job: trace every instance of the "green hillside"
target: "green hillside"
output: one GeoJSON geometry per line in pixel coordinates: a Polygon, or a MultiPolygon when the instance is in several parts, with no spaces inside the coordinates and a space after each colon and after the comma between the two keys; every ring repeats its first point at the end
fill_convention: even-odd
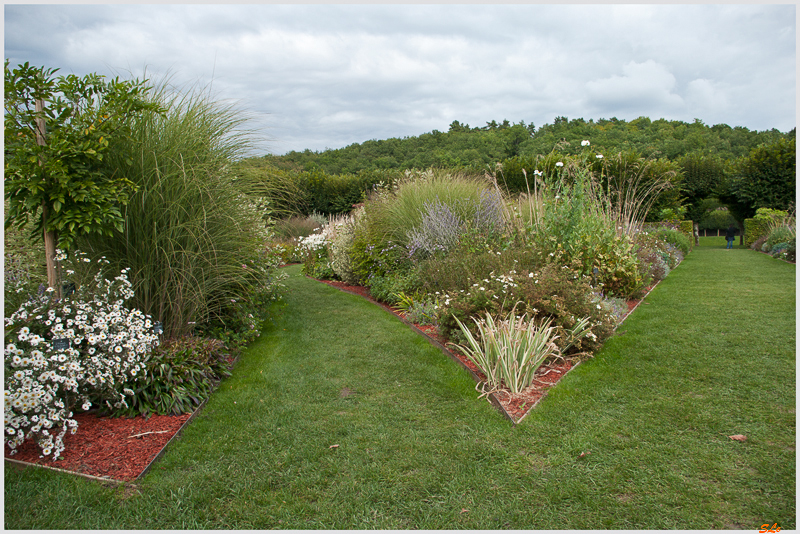
{"type": "Polygon", "coordinates": [[[266,157],[273,166],[293,170],[322,170],[330,174],[353,173],[363,170],[444,167],[464,167],[481,168],[515,156],[530,156],[547,154],[556,149],[565,154],[575,154],[581,151],[582,140],[589,140],[595,151],[608,154],[633,151],[645,157],[675,160],[692,153],[712,154],[723,160],[730,160],[747,155],[755,146],[774,142],[789,135],[776,130],[752,131],[744,127],[721,124],[709,126],[698,119],[691,123],[641,117],[630,122],[614,118],[587,121],[581,118],[569,120],[565,117],[557,117],[552,124],[546,124],[537,128],[532,124],[493,121],[480,128],[454,121],[447,132],[433,131],[416,136],[381,140],[369,140],[342,148],[322,151],[292,151],[284,155],[266,157]]]}

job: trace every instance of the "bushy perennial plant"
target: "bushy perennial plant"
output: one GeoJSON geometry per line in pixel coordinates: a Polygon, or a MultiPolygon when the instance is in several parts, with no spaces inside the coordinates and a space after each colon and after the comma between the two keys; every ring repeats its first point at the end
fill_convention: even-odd
{"type": "MultiPolygon", "coordinates": [[[[505,316],[496,321],[489,312],[481,319],[472,318],[479,332],[477,339],[467,327],[456,318],[457,324],[468,341],[468,346],[456,345],[485,374],[486,380],[477,386],[482,388],[482,395],[487,395],[505,387],[512,393],[520,393],[534,382],[535,373],[542,364],[549,359],[560,356],[561,352],[555,341],[558,337],[556,328],[551,325],[553,319],[547,319],[540,323],[528,318],[528,314],[516,315],[516,306],[505,316]]],[[[565,333],[565,351],[584,336],[591,334],[588,318],[583,318],[565,333]]]]}
{"type": "MultiPolygon", "coordinates": [[[[129,309],[123,304],[134,295],[125,270],[111,281],[104,278],[101,269],[95,277],[93,287],[80,287],[76,292],[61,299],[54,298],[54,288],[48,288],[30,297],[18,310],[5,320],[5,378],[4,399],[5,441],[13,452],[28,438],[35,438],[44,456],[58,457],[64,449],[63,439],[69,429],[73,434],[77,429],[72,410],[78,406],[87,411],[95,403],[104,403],[110,407],[126,406],[126,396],[134,394],[122,384],[143,375],[149,353],[159,343],[150,318],[137,309],[129,309]]],[[[63,261],[67,257],[59,251],[58,260],[63,261]]],[[[88,258],[78,257],[81,261],[89,262],[88,258]]]]}

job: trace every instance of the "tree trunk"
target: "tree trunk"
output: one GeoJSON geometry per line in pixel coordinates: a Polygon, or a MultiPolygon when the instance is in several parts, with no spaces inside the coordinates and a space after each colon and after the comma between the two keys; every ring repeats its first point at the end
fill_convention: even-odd
{"type": "MultiPolygon", "coordinates": [[[[56,297],[61,298],[62,294],[62,290],[60,282],[60,272],[56,258],[56,248],[57,236],[56,231],[47,231],[48,219],[48,210],[46,204],[42,203],[43,236],[47,269],[48,285],[55,289],[56,297]]],[[[36,134],[37,144],[41,146],[45,146],[46,123],[43,115],[44,107],[44,101],[38,98],[35,103],[35,110],[39,115],[36,120],[36,134]]],[[[39,165],[43,165],[42,160],[39,165]]]]}

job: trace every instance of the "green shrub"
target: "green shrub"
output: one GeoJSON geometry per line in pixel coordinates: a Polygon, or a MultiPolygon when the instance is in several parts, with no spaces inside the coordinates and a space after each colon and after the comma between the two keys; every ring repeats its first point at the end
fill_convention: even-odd
{"type": "Polygon", "coordinates": [[[421,287],[420,280],[415,271],[403,273],[389,273],[382,275],[372,275],[368,278],[367,283],[372,297],[379,301],[394,305],[400,302],[400,294],[409,294],[414,292],[421,287]]]}
{"type": "Polygon", "coordinates": [[[725,230],[731,225],[737,225],[737,221],[730,212],[727,207],[721,206],[707,212],[699,223],[699,229],[704,230],[725,230]]]}
{"type": "Polygon", "coordinates": [[[745,231],[744,240],[744,244],[749,247],[762,236],[768,236],[773,228],[787,217],[787,212],[768,208],[758,208],[754,217],[750,219],[745,219],[744,224],[745,231]]]}
{"type": "Polygon", "coordinates": [[[543,262],[535,251],[527,247],[515,246],[499,251],[489,249],[481,250],[465,250],[468,244],[464,243],[465,249],[459,249],[448,255],[439,257],[435,257],[420,261],[417,267],[420,280],[422,280],[425,288],[430,292],[443,292],[456,291],[470,287],[472,283],[488,278],[495,273],[503,273],[513,271],[532,270],[543,262]]]}
{"type": "Polygon", "coordinates": [[[526,229],[528,245],[542,257],[548,257],[563,265],[577,263],[579,273],[594,276],[606,294],[626,297],[637,294],[643,286],[631,237],[625,230],[636,207],[632,207],[625,216],[619,214],[591,176],[586,171],[569,169],[572,183],[565,183],[559,179],[544,177],[534,195],[528,197],[528,206],[519,206],[515,213],[521,213],[521,220],[530,226],[526,229]]]}
{"type": "Polygon", "coordinates": [[[579,275],[576,265],[569,267],[550,262],[531,272],[525,270],[495,274],[491,277],[474,283],[469,287],[445,293],[439,300],[441,310],[439,324],[442,335],[449,340],[462,343],[466,341],[460,333],[457,320],[468,326],[472,317],[483,317],[487,312],[496,318],[509,311],[520,301],[523,305],[518,308],[519,313],[526,313],[538,321],[553,317],[553,324],[560,337],[555,341],[566,355],[565,344],[567,338],[562,334],[575,326],[578,317],[589,317],[592,335],[571,347],[570,352],[592,352],[601,346],[613,330],[615,318],[609,309],[599,304],[591,286],[591,277],[579,275]]]}
{"type": "Polygon", "coordinates": [[[394,170],[365,170],[355,174],[329,174],[321,170],[300,172],[297,178],[300,188],[305,191],[306,207],[306,214],[315,211],[328,215],[348,213],[352,210],[354,206],[363,202],[368,194],[376,184],[392,184],[401,178],[401,172],[394,170]]]}
{"type": "Polygon", "coordinates": [[[781,243],[785,244],[796,236],[794,228],[787,226],[778,226],[773,228],[769,234],[765,243],[769,250],[772,250],[777,244],[781,243]]]}
{"type": "MultiPolygon", "coordinates": [[[[683,232],[679,230],[667,227],[659,227],[649,232],[659,239],[680,249],[684,256],[688,255],[691,249],[691,244],[693,241],[683,232]]],[[[691,224],[691,221],[683,221],[688,222],[691,224]]]]}
{"type": "Polygon", "coordinates": [[[158,415],[176,415],[193,412],[210,394],[222,378],[230,376],[231,356],[225,344],[221,340],[207,339],[187,336],[166,341],[154,350],[151,357],[147,363],[145,377],[125,385],[134,391],[133,397],[128,402],[128,407],[115,409],[110,413],[114,416],[158,415]]]}

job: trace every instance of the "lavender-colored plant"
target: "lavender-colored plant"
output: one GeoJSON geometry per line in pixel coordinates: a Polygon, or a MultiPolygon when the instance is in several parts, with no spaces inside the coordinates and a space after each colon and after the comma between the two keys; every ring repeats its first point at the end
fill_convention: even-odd
{"type": "Polygon", "coordinates": [[[457,245],[460,237],[464,231],[464,223],[452,210],[448,205],[442,202],[438,198],[433,202],[426,202],[422,211],[422,219],[420,225],[408,232],[408,245],[409,255],[412,256],[419,251],[431,255],[439,251],[445,252],[457,245]]]}
{"type": "Polygon", "coordinates": [[[475,207],[474,226],[478,231],[485,232],[493,232],[501,229],[505,226],[504,205],[503,198],[499,191],[495,190],[486,189],[481,192],[479,200],[475,207]]]}

